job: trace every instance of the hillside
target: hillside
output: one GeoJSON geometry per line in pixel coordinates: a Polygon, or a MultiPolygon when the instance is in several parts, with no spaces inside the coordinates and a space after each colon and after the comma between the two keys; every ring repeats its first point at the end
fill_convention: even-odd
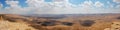
{"type": "Polygon", "coordinates": [[[118,24],[120,23],[119,20],[120,22],[120,14],[70,14],[56,15],[24,15],[10,14],[0,14],[0,20],[1,18],[0,23],[1,27],[0,25],[0,30],[4,30],[8,29],[12,30],[11,29],[17,30],[17,29],[21,30],[25,29],[23,30],[31,30],[29,29],[34,30],[103,30],[107,28],[115,29],[116,30],[116,28],[120,29],[119,28],[119,26],[116,27],[117,26],[115,25],[115,27],[113,26],[110,25],[114,25],[113,24],[113,22],[117,22],[118,23],[114,23],[114,24],[118,24]],[[17,27],[19,28],[14,28],[17,27]],[[112,28],[110,27],[114,27],[112,28]]]}

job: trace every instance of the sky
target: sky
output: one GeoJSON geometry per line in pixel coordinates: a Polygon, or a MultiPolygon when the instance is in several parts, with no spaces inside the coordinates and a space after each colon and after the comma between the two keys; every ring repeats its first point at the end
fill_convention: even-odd
{"type": "Polygon", "coordinates": [[[0,0],[0,13],[13,14],[93,14],[108,13],[120,13],[120,0],[0,0]]]}

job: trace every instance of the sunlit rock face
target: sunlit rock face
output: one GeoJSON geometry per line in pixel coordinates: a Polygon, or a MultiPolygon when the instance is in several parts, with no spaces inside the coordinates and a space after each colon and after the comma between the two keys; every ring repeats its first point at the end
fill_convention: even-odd
{"type": "Polygon", "coordinates": [[[103,30],[120,30],[120,22],[113,22],[112,24],[111,22],[111,27],[110,28],[106,28],[103,30]]]}
{"type": "Polygon", "coordinates": [[[111,26],[111,29],[118,30],[120,30],[120,22],[113,22],[111,26]]]}

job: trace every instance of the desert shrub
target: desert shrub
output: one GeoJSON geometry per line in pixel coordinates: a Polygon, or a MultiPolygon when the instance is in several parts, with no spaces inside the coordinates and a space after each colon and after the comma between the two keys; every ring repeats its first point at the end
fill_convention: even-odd
{"type": "Polygon", "coordinates": [[[91,20],[84,20],[86,21],[82,21],[81,24],[83,26],[88,26],[86,27],[92,26],[95,22],[91,20]]]}
{"type": "Polygon", "coordinates": [[[16,22],[14,19],[12,20],[7,20],[11,22],[16,22]]]}
{"type": "Polygon", "coordinates": [[[44,26],[54,26],[55,24],[55,22],[42,22],[41,25],[44,26]]]}
{"type": "Polygon", "coordinates": [[[32,22],[38,24],[40,24],[43,23],[37,20],[33,20],[32,22]]]}
{"type": "Polygon", "coordinates": [[[38,20],[32,20],[32,22],[38,22],[38,20]]]}
{"type": "Polygon", "coordinates": [[[28,30],[32,30],[30,29],[25,29],[28,30]]]}
{"type": "Polygon", "coordinates": [[[62,22],[63,25],[72,26],[73,24],[74,23],[68,22],[62,22]]]}
{"type": "Polygon", "coordinates": [[[5,19],[11,22],[16,22],[15,19],[5,19]]]}
{"type": "Polygon", "coordinates": [[[41,27],[43,26],[32,24],[34,25],[28,25],[36,29],[41,30],[45,30],[45,28],[41,27]]]}
{"type": "Polygon", "coordinates": [[[52,29],[53,30],[73,30],[69,28],[71,27],[63,26],[57,26],[52,29]]]}
{"type": "Polygon", "coordinates": [[[43,22],[37,22],[37,24],[41,24],[43,22]]]}

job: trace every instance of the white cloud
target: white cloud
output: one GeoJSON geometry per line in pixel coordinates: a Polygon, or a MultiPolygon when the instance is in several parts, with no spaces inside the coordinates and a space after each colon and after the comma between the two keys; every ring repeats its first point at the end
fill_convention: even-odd
{"type": "Polygon", "coordinates": [[[103,7],[104,5],[104,4],[98,1],[96,2],[95,2],[94,6],[99,7],[103,7]]]}
{"type": "Polygon", "coordinates": [[[4,13],[17,14],[27,14],[31,13],[32,15],[32,13],[37,14],[47,13],[51,12],[51,11],[53,8],[54,7],[52,3],[46,3],[42,1],[44,0],[27,0],[26,3],[27,3],[29,7],[24,7],[24,8],[17,4],[20,2],[16,1],[12,1],[14,0],[9,1],[9,0],[5,2],[9,5],[10,5],[10,7],[6,7],[4,10],[4,13]]]}
{"type": "Polygon", "coordinates": [[[108,8],[114,8],[113,4],[108,1],[107,3],[108,5],[107,9],[108,8]]]}
{"type": "Polygon", "coordinates": [[[69,3],[69,1],[67,0],[54,0],[54,2],[44,2],[44,0],[27,0],[26,2],[28,5],[28,7],[25,7],[23,8],[17,4],[20,2],[16,1],[6,1],[7,4],[11,6],[4,9],[6,10],[4,12],[15,14],[30,14],[28,13],[35,14],[78,14],[81,13],[86,14],[90,13],[88,14],[97,13],[109,13],[114,12],[112,11],[116,12],[120,12],[119,11],[118,9],[115,9],[117,11],[114,11],[115,10],[113,9],[108,9],[110,10],[106,9],[99,8],[99,10],[94,8],[93,7],[93,6],[100,7],[104,6],[104,4],[100,2],[99,1],[95,2],[95,4],[91,1],[86,1],[78,5],[79,6],[69,3]],[[78,8],[73,8],[76,7],[78,8]]]}
{"type": "Polygon", "coordinates": [[[80,4],[80,6],[78,6],[67,2],[67,0],[66,0],[66,4],[65,4],[66,7],[65,8],[56,8],[54,9],[56,14],[79,14],[80,13],[86,14],[86,13],[94,13],[94,11],[93,8],[91,8],[94,5],[93,2],[90,1],[86,1],[84,3],[80,4]],[[76,7],[76,8],[73,8],[76,7]],[[80,7],[81,6],[81,7],[80,7]]]}
{"type": "Polygon", "coordinates": [[[31,9],[25,8],[23,8],[17,4],[20,2],[16,1],[6,1],[6,4],[10,5],[10,7],[6,7],[4,10],[5,13],[16,14],[25,14],[31,9]]]}
{"type": "Polygon", "coordinates": [[[81,6],[87,8],[93,7],[93,2],[91,1],[86,1],[84,2],[79,6],[81,6]]]}
{"type": "Polygon", "coordinates": [[[120,0],[113,0],[113,2],[120,3],[120,0]]]}
{"type": "Polygon", "coordinates": [[[69,0],[54,0],[54,2],[53,2],[55,6],[56,9],[56,7],[63,8],[72,8],[76,6],[76,5],[69,3],[69,0]]]}
{"type": "Polygon", "coordinates": [[[18,7],[19,6],[18,3],[20,2],[16,1],[6,1],[7,4],[11,6],[9,7],[18,7]]]}
{"type": "Polygon", "coordinates": [[[49,3],[43,2],[45,1],[41,2],[40,2],[36,0],[31,0],[33,1],[27,1],[28,5],[29,3],[29,8],[30,6],[33,11],[34,9],[33,14],[62,14],[63,13],[63,14],[69,11],[71,10],[64,10],[67,9],[73,8],[70,6],[73,5],[69,3],[68,0],[54,0],[54,2],[49,3]],[[65,12],[63,12],[63,11],[64,11],[65,12]]]}
{"type": "Polygon", "coordinates": [[[3,6],[0,2],[0,10],[3,6]]]}
{"type": "Polygon", "coordinates": [[[120,8],[120,5],[117,5],[116,8],[120,8]]]}
{"type": "Polygon", "coordinates": [[[48,3],[44,2],[44,0],[27,0],[26,3],[28,3],[29,8],[33,10],[30,10],[33,12],[31,13],[38,14],[43,14],[44,12],[44,14],[52,12],[53,8],[54,8],[54,4],[50,2],[48,3]]]}
{"type": "Polygon", "coordinates": [[[30,9],[29,9],[18,7],[14,8],[16,7],[12,8],[14,7],[7,7],[5,10],[6,13],[15,14],[27,14],[30,9]]]}
{"type": "Polygon", "coordinates": [[[74,13],[88,13],[88,12],[91,12],[92,8],[88,8],[93,6],[93,3],[91,1],[87,1],[82,4],[83,7],[82,8],[81,7],[75,8],[71,6],[76,6],[68,2],[68,0],[66,0],[64,1],[62,0],[62,1],[57,1],[52,3],[47,3],[43,1],[42,0],[40,1],[40,0],[28,0],[26,2],[28,4],[29,7],[23,8],[18,5],[18,1],[9,1],[6,3],[10,5],[10,7],[8,7],[5,9],[6,11],[4,12],[13,13],[13,14],[26,14],[26,13],[31,12],[31,15],[33,13],[33,14],[74,14],[74,13]],[[88,7],[86,8],[86,7],[88,7]],[[63,8],[64,7],[64,8],[63,8]],[[84,8],[83,8],[84,7],[84,8]],[[31,11],[32,11],[32,12],[31,11]]]}
{"type": "Polygon", "coordinates": [[[65,6],[65,2],[54,2],[54,5],[58,7],[64,7],[65,6]]]}
{"type": "Polygon", "coordinates": [[[68,1],[70,0],[65,0],[65,6],[67,7],[71,7],[73,4],[68,1]]]}
{"type": "Polygon", "coordinates": [[[55,2],[63,2],[65,0],[52,0],[55,2]]]}
{"type": "Polygon", "coordinates": [[[43,4],[44,0],[27,0],[26,3],[28,3],[29,6],[34,7],[38,7],[43,6],[43,4]]]}
{"type": "Polygon", "coordinates": [[[54,0],[54,2],[53,2],[56,8],[57,7],[62,8],[69,7],[74,4],[69,3],[69,0],[54,0]]]}
{"type": "Polygon", "coordinates": [[[0,2],[0,15],[2,12],[2,8],[3,6],[0,2]]]}

